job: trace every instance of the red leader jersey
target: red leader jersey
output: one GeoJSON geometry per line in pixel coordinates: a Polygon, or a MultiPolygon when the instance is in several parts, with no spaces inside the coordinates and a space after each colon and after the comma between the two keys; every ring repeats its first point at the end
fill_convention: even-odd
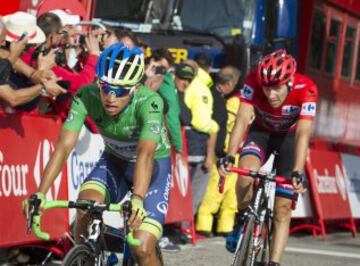
{"type": "Polygon", "coordinates": [[[314,119],[316,112],[316,104],[318,96],[318,89],[314,82],[305,76],[295,73],[293,85],[290,92],[282,105],[278,108],[274,108],[270,106],[261,86],[257,80],[257,72],[256,69],[250,72],[247,77],[243,88],[240,95],[240,99],[242,103],[244,102],[254,106],[255,114],[255,123],[256,123],[267,131],[276,132],[287,132],[295,129],[296,123],[299,119],[314,119]]]}

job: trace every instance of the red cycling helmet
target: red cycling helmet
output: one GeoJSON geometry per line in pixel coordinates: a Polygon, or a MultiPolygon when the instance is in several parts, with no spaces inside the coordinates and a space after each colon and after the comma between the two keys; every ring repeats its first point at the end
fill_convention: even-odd
{"type": "Polygon", "coordinates": [[[296,63],[295,59],[284,50],[278,50],[274,52],[265,56],[259,61],[257,75],[257,79],[260,85],[267,87],[282,85],[288,83],[291,79],[292,75],[296,72],[296,63]]]}

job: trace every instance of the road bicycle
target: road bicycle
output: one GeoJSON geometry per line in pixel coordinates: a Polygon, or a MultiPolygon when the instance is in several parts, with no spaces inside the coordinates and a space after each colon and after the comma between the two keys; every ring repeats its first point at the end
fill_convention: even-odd
{"type": "MultiPolygon", "coordinates": [[[[117,265],[117,256],[115,261],[110,261],[109,258],[114,258],[114,255],[108,256],[110,252],[123,253],[121,265],[128,266],[137,265],[134,259],[131,255],[130,246],[141,246],[141,241],[133,237],[132,231],[129,230],[127,223],[131,213],[131,201],[126,201],[122,204],[105,204],[87,200],[77,200],[76,202],[70,201],[47,201],[44,206],[44,211],[53,208],[72,208],[89,211],[90,220],[86,237],[82,234],[80,243],[73,246],[66,255],[61,265],[68,266],[82,265],[87,266],[100,266],[117,265]],[[104,224],[103,219],[103,214],[105,211],[116,212],[121,212],[124,219],[124,228],[121,230],[104,224]]],[[[29,198],[29,206],[27,224],[27,228],[28,232],[33,231],[36,237],[45,240],[50,240],[50,234],[41,231],[41,216],[39,212],[40,201],[35,194],[29,198]]],[[[164,265],[160,248],[157,244],[156,249],[157,255],[162,265],[164,265]]]]}
{"type": "MultiPolygon", "coordinates": [[[[233,266],[240,266],[267,265],[270,259],[270,244],[272,233],[272,222],[275,197],[276,185],[289,183],[289,180],[284,177],[276,176],[274,172],[269,172],[253,171],[243,168],[232,167],[228,171],[244,176],[248,176],[258,180],[258,184],[251,202],[245,212],[243,217],[244,221],[240,235],[234,255],[233,266]]],[[[222,192],[225,184],[225,177],[220,177],[219,184],[219,191],[222,192]]]]}

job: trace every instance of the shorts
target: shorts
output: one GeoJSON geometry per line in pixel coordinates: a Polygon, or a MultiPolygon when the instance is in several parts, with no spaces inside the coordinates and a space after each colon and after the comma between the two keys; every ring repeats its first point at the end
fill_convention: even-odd
{"type": "MultiPolygon", "coordinates": [[[[99,182],[105,186],[111,203],[117,203],[121,201],[133,186],[133,180],[135,167],[135,163],[122,160],[106,152],[104,152],[93,170],[84,181],[83,185],[87,182],[99,182]]],[[[144,199],[144,208],[147,212],[148,217],[157,221],[161,224],[164,224],[168,206],[169,195],[171,180],[171,163],[170,158],[160,159],[154,160],[151,179],[147,193],[144,199]]]]}
{"type": "MultiPolygon", "coordinates": [[[[250,129],[246,140],[240,154],[240,158],[249,155],[255,155],[260,159],[262,164],[266,162],[267,158],[275,151],[277,152],[274,163],[273,169],[276,169],[276,175],[286,177],[290,179],[293,168],[294,162],[295,136],[295,131],[291,131],[283,133],[274,133],[266,130],[254,123],[250,129]]],[[[276,196],[285,197],[293,200],[296,196],[292,189],[292,185],[278,185],[276,191],[276,196]]]]}

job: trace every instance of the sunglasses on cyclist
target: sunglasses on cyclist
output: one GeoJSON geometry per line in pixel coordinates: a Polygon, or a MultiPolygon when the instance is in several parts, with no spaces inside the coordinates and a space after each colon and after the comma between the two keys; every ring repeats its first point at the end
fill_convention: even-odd
{"type": "Polygon", "coordinates": [[[119,86],[115,86],[103,81],[98,80],[100,81],[98,81],[99,86],[103,92],[104,93],[107,95],[111,93],[112,93],[117,97],[122,97],[127,96],[130,92],[132,88],[132,87],[119,86]]]}

